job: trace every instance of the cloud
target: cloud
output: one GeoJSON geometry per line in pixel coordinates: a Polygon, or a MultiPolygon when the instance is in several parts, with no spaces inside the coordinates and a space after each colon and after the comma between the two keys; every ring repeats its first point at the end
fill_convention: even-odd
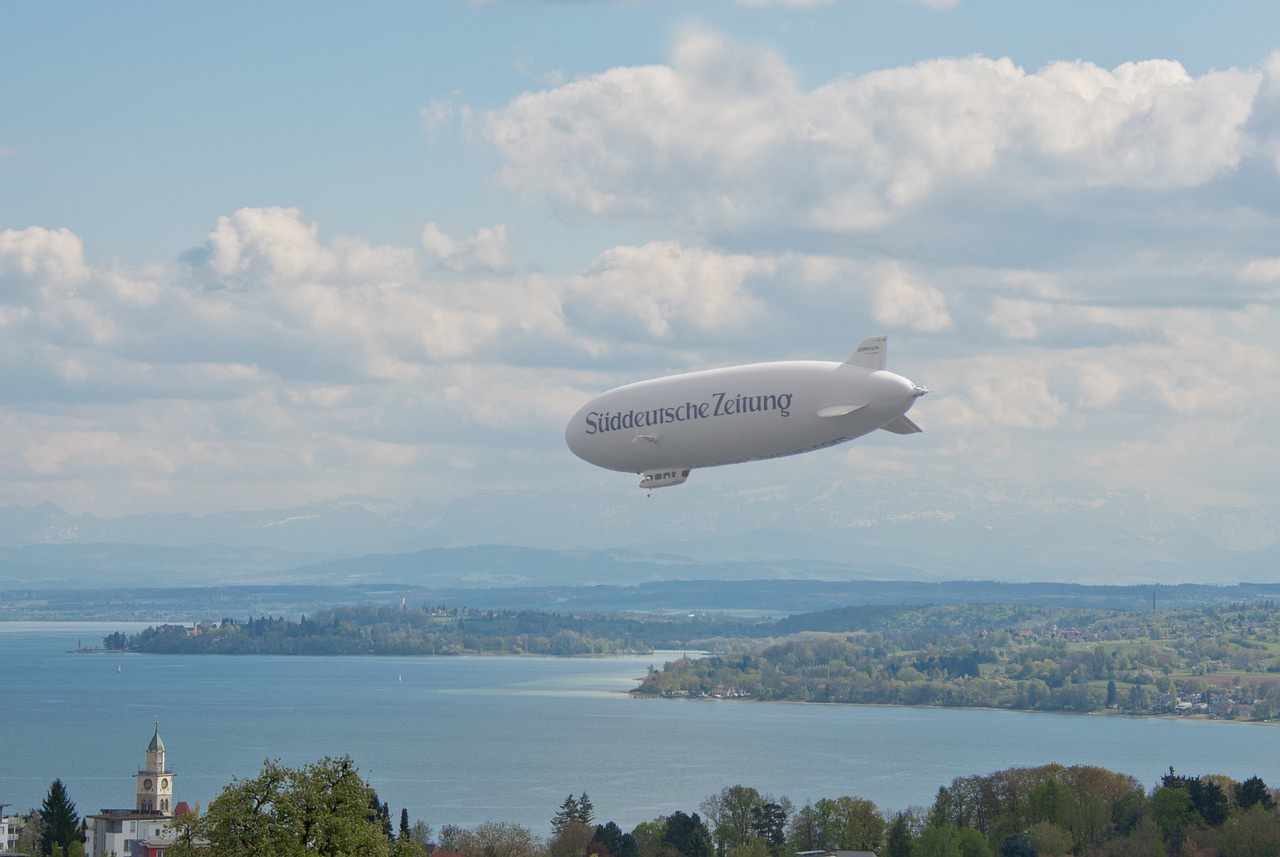
{"type": "Polygon", "coordinates": [[[661,241],[639,246],[618,246],[599,255],[585,274],[572,278],[566,299],[567,311],[575,314],[583,325],[599,331],[602,325],[621,330],[623,336],[633,339],[638,332],[657,339],[669,338],[678,332],[711,332],[743,326],[764,311],[765,304],[745,288],[746,279],[753,273],[771,271],[773,262],[744,255],[726,255],[700,248],[685,248],[677,241],[661,241]]]}
{"type": "Polygon", "coordinates": [[[873,308],[873,316],[878,323],[895,327],[904,327],[927,332],[939,332],[953,327],[952,320],[947,310],[945,297],[942,292],[910,275],[901,264],[889,264],[881,280],[873,308]]]}
{"type": "Polygon", "coordinates": [[[1264,74],[1230,69],[1192,77],[1177,61],[1128,62],[1110,70],[1085,62],[1056,62],[1030,74],[1007,59],[940,59],[831,81],[811,90],[802,89],[792,68],[771,49],[739,46],[711,33],[691,29],[676,41],[671,64],[615,68],[545,91],[525,94],[483,116],[482,131],[504,162],[497,179],[506,187],[547,204],[564,215],[598,217],[620,222],[679,224],[707,235],[767,227],[847,233],[878,228],[952,188],[985,184],[1031,199],[1057,188],[1073,192],[1106,188],[1145,190],[1197,187],[1235,169],[1255,146],[1245,130],[1264,74]]]}
{"type": "Polygon", "coordinates": [[[429,222],[422,232],[422,246],[437,257],[444,266],[456,271],[476,270],[499,271],[509,270],[511,266],[507,226],[481,227],[475,235],[468,238],[458,239],[447,234],[434,222],[429,222]]]}
{"type": "Polygon", "coordinates": [[[54,230],[33,226],[21,230],[9,229],[0,232],[0,302],[8,296],[21,297],[34,287],[49,295],[54,290],[62,292],[83,282],[88,274],[81,238],[65,228],[54,230]]]}

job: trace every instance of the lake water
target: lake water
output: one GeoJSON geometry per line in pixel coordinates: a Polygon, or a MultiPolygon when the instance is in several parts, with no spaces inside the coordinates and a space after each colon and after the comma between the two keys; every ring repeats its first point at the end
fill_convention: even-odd
{"type": "Polygon", "coordinates": [[[0,623],[0,802],[20,811],[39,805],[54,777],[63,779],[81,814],[133,805],[134,773],[141,767],[156,717],[175,779],[175,799],[206,805],[234,777],[252,777],[268,756],[296,766],[329,755],[349,754],[397,818],[401,807],[435,827],[511,820],[546,835],[550,819],[567,794],[589,793],[599,821],[616,820],[624,829],[675,810],[696,811],[703,798],[739,782],[798,804],[846,794],[868,798],[887,812],[931,803],[937,789],[955,777],[1052,762],[1097,765],[1133,775],[1150,788],[1170,766],[1185,774],[1217,773],[1280,785],[1280,728],[1258,724],[961,710],[630,699],[625,693],[658,657],[563,659],[499,657],[406,658],[157,656],[71,653],[78,641],[96,645],[108,631],[137,629],[126,623],[0,623]]]}

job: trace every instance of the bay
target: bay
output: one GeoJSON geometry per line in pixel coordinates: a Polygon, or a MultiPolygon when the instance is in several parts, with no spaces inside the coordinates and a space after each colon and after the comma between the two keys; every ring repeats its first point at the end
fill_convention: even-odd
{"type": "Polygon", "coordinates": [[[567,794],[589,793],[599,821],[616,820],[624,829],[678,809],[691,812],[721,787],[741,783],[800,804],[824,797],[856,794],[888,812],[931,803],[938,788],[956,777],[1044,763],[1090,764],[1133,775],[1150,788],[1171,766],[1185,775],[1216,773],[1280,784],[1280,729],[1264,724],[946,709],[633,699],[625,693],[662,655],[583,659],[504,657],[403,658],[75,654],[76,643],[97,644],[106,633],[140,627],[123,623],[0,623],[0,661],[5,679],[0,697],[0,801],[19,811],[39,805],[54,777],[63,779],[81,814],[133,805],[134,779],[157,718],[175,780],[175,799],[206,805],[233,777],[254,777],[267,757],[298,766],[328,755],[349,754],[397,818],[401,808],[435,827],[509,820],[548,834],[550,819],[567,794]]]}

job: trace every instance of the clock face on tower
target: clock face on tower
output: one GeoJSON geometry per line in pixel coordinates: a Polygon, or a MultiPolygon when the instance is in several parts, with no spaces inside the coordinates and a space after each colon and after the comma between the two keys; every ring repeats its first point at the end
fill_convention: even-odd
{"type": "Polygon", "coordinates": [[[169,782],[166,777],[160,781],[160,789],[167,789],[169,782]]]}
{"type": "Polygon", "coordinates": [[[152,788],[152,779],[146,779],[143,783],[143,788],[148,790],[152,788]]]}

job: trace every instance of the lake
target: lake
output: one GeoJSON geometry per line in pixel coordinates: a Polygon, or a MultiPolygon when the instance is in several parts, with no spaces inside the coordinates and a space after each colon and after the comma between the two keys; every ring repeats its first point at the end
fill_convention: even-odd
{"type": "Polygon", "coordinates": [[[1270,785],[1280,785],[1280,729],[1262,724],[944,709],[634,699],[625,694],[660,656],[577,659],[510,657],[401,658],[75,654],[76,643],[98,644],[107,632],[140,628],[129,623],[0,623],[0,660],[5,678],[0,703],[0,800],[19,812],[40,804],[52,779],[61,777],[81,814],[133,806],[134,782],[157,718],[175,780],[175,799],[206,805],[232,777],[254,777],[267,757],[297,766],[328,755],[349,754],[397,819],[403,806],[414,821],[470,827],[485,821],[516,821],[545,836],[553,814],[568,794],[589,793],[599,821],[614,820],[624,828],[678,810],[694,812],[705,797],[739,782],[798,804],[847,794],[867,798],[887,812],[931,803],[938,788],[959,776],[1048,763],[1096,765],[1133,775],[1150,788],[1171,766],[1185,774],[1221,773],[1239,780],[1258,774],[1270,785]]]}

